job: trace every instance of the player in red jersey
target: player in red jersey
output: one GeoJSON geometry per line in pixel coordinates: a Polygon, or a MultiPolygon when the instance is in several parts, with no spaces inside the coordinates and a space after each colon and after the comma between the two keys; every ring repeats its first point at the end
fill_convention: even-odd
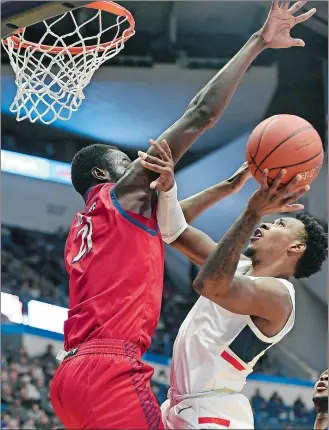
{"type": "MultiPolygon", "coordinates": [[[[85,148],[76,154],[72,163],[72,183],[77,192],[82,195],[86,203],[84,211],[77,214],[70,229],[65,252],[66,267],[70,277],[70,310],[64,329],[66,354],[54,377],[51,387],[51,399],[55,412],[66,428],[147,428],[152,429],[163,428],[160,410],[150,386],[153,369],[141,361],[141,356],[149,347],[151,337],[158,322],[161,302],[164,259],[162,241],[156,223],[156,197],[157,175],[144,168],[138,160],[132,163],[124,153],[111,146],[96,144],[85,148]]],[[[296,18],[292,16],[305,2],[297,2],[289,12],[285,4],[280,8],[275,0],[266,22],[261,30],[253,35],[239,52],[193,99],[182,117],[159,137],[157,144],[166,138],[176,163],[199,136],[216,123],[228,104],[238,84],[254,59],[266,48],[284,48],[292,46],[303,46],[303,42],[290,37],[290,29],[313,14],[314,10],[296,18]],[[281,28],[283,17],[286,25],[281,28]]],[[[149,154],[158,155],[154,147],[149,150],[149,154]]]]}

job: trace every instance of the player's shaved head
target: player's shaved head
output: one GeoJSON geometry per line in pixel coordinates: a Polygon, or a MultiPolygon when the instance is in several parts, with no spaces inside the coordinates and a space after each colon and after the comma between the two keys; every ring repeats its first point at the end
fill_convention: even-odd
{"type": "Polygon", "coordinates": [[[89,188],[100,183],[112,182],[113,183],[117,182],[123,175],[126,169],[131,162],[129,158],[124,152],[120,151],[117,147],[105,144],[93,144],[82,149],[75,155],[72,161],[71,172],[71,177],[72,183],[76,191],[84,197],[89,188]]]}

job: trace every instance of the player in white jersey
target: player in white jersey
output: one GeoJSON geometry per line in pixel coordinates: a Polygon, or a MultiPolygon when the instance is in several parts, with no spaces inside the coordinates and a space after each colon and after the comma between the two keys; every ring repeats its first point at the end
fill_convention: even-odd
{"type": "MultiPolygon", "coordinates": [[[[253,429],[253,415],[248,399],[240,393],[248,376],[259,358],[273,345],[282,339],[293,328],[295,313],[295,290],[289,279],[293,276],[299,278],[309,276],[319,270],[327,255],[327,236],[323,229],[313,218],[303,215],[293,218],[281,218],[271,223],[262,223],[252,236],[252,230],[265,214],[300,211],[304,206],[292,203],[308,191],[309,187],[298,187],[299,176],[286,186],[281,185],[285,172],[281,172],[272,185],[268,185],[266,170],[261,188],[252,195],[245,210],[217,245],[205,234],[186,224],[181,206],[189,221],[217,200],[213,187],[179,204],[173,176],[173,164],[171,160],[169,147],[165,146],[164,150],[158,147],[158,152],[162,160],[140,153],[141,163],[146,167],[161,174],[156,188],[161,191],[158,204],[158,222],[165,241],[170,243],[202,267],[193,285],[200,297],[182,324],[175,342],[171,367],[169,398],[162,406],[163,419],[165,428],[183,429],[196,428],[218,428],[253,429]],[[250,237],[250,243],[246,251],[250,259],[240,254],[250,237]]],[[[230,183],[238,184],[233,192],[240,188],[249,177],[244,166],[226,182],[228,186],[226,195],[230,194],[230,183]]],[[[220,197],[226,196],[222,186],[220,197]]]]}
{"type": "MultiPolygon", "coordinates": [[[[169,399],[162,408],[164,415],[164,423],[167,428],[218,428],[225,427],[239,429],[253,429],[253,414],[248,400],[240,392],[246,382],[246,378],[252,371],[258,359],[272,346],[283,338],[293,328],[295,313],[295,292],[292,284],[286,280],[280,280],[286,287],[291,300],[291,309],[290,314],[285,325],[275,336],[269,337],[262,333],[249,315],[233,313],[205,297],[200,297],[182,324],[175,342],[171,367],[169,399]]],[[[246,262],[250,268],[248,261],[242,260],[239,265],[241,269],[246,262]]],[[[257,277],[250,277],[252,281],[257,277]]]]}

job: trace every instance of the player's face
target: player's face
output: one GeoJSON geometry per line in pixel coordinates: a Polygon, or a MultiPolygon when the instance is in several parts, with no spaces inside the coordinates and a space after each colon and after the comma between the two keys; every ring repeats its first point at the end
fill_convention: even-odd
{"type": "Polygon", "coordinates": [[[322,397],[328,397],[328,369],[327,368],[321,375],[319,379],[316,383],[314,387],[313,398],[322,397]]]}
{"type": "Polygon", "coordinates": [[[124,153],[120,151],[116,150],[111,150],[110,152],[109,150],[107,162],[108,168],[107,168],[110,178],[116,182],[123,176],[131,162],[131,161],[128,156],[124,153]]]}
{"type": "Polygon", "coordinates": [[[116,166],[120,166],[126,170],[127,168],[131,163],[131,161],[129,157],[123,152],[117,150],[115,151],[111,151],[109,155],[110,155],[110,158],[111,162],[114,158],[116,166]]]}
{"type": "MultiPolygon", "coordinates": [[[[271,259],[280,257],[288,252],[291,247],[300,243],[299,237],[304,228],[304,226],[302,222],[294,218],[280,218],[270,223],[262,223],[250,239],[250,243],[247,249],[247,255],[259,257],[259,258],[263,259],[267,256],[271,259]]],[[[300,251],[305,250],[302,247],[300,251]]]]}

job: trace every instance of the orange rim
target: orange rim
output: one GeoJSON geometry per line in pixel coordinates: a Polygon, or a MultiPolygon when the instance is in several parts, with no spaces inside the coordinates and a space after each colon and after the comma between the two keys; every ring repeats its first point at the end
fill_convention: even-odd
{"type": "MultiPolygon", "coordinates": [[[[108,47],[119,43],[126,42],[129,38],[135,34],[135,21],[131,13],[125,8],[112,1],[97,1],[89,4],[83,7],[100,10],[119,16],[126,16],[129,23],[129,29],[125,30],[123,35],[111,41],[98,45],[92,45],[84,47],[69,47],[65,49],[74,55],[79,54],[85,51],[93,51],[97,49],[100,51],[104,51],[108,47]]],[[[8,46],[8,39],[11,39],[14,44],[14,48],[18,50],[19,46],[26,48],[31,47],[41,52],[45,51],[50,54],[56,54],[60,53],[67,54],[67,52],[63,51],[64,47],[52,47],[48,45],[38,45],[37,43],[25,41],[23,44],[17,36],[12,35],[2,41],[8,46]]],[[[18,29],[15,33],[19,33],[23,31],[23,29],[18,29]]]]}

